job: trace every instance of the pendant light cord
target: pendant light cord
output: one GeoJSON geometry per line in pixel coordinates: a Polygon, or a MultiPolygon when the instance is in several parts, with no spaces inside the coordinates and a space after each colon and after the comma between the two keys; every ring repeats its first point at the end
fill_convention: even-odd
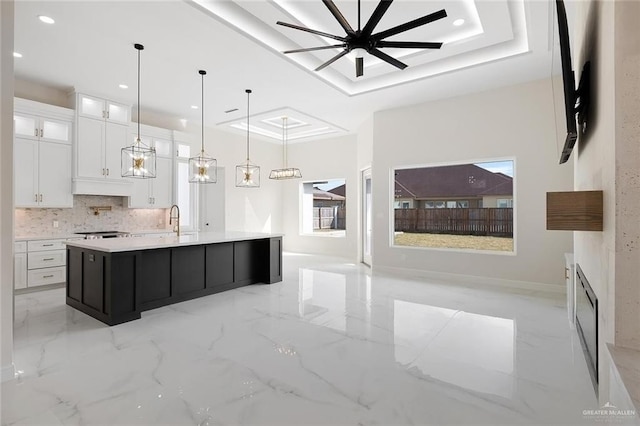
{"type": "Polygon", "coordinates": [[[361,28],[361,2],[362,1],[358,0],[358,32],[360,32],[361,28]]]}
{"type": "Polygon", "coordinates": [[[140,133],[140,78],[141,70],[140,51],[144,49],[144,46],[136,43],[134,46],[138,51],[138,62],[137,85],[137,136],[136,145],[139,146],[141,142],[140,133]]]}
{"type": "Polygon", "coordinates": [[[204,157],[204,130],[205,126],[204,113],[204,76],[207,72],[203,70],[198,71],[201,75],[201,89],[202,87],[201,94],[202,114],[201,144],[201,152],[204,157]]]}
{"type": "Polygon", "coordinates": [[[250,112],[249,104],[250,106],[250,94],[253,92],[249,89],[246,90],[247,96],[247,168],[250,160],[250,144],[249,140],[250,132],[249,125],[250,115],[249,110],[250,112]]]}
{"type": "Polygon", "coordinates": [[[287,140],[288,136],[287,121],[287,116],[283,117],[283,168],[286,169],[287,167],[287,140]]]}

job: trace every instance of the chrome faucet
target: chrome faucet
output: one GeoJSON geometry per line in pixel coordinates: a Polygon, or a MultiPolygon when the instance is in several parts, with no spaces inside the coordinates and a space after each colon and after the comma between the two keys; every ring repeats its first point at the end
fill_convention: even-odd
{"type": "Polygon", "coordinates": [[[177,233],[178,238],[180,235],[180,211],[178,205],[175,205],[175,204],[171,206],[169,214],[170,214],[169,221],[169,225],[171,225],[174,218],[176,221],[176,226],[175,224],[174,229],[177,233]],[[177,216],[173,216],[173,212],[174,208],[175,208],[177,212],[177,216]]]}

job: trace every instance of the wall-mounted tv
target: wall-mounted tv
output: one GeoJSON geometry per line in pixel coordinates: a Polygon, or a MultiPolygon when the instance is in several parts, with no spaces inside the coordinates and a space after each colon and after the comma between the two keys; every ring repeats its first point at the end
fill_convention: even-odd
{"type": "Polygon", "coordinates": [[[572,68],[572,62],[570,48],[570,43],[566,10],[563,0],[556,0],[562,73],[565,112],[566,120],[567,132],[559,163],[562,164],[568,161],[579,134],[578,131],[580,128],[582,135],[586,131],[588,104],[589,106],[590,62],[585,62],[578,87],[576,91],[574,72],[572,68]]]}

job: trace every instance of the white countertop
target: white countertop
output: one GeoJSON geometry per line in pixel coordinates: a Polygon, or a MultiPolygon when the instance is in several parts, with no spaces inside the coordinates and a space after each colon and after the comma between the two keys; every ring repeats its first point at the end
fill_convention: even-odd
{"type": "Polygon", "coordinates": [[[235,232],[228,231],[226,232],[202,232],[190,235],[159,237],[139,237],[117,238],[100,239],[68,241],[66,245],[111,253],[118,252],[166,248],[184,246],[208,244],[269,238],[282,236],[282,234],[235,232]]]}

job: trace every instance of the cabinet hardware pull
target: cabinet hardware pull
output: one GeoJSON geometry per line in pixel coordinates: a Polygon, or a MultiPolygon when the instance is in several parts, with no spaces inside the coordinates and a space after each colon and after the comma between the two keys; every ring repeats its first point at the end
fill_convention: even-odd
{"type": "Polygon", "coordinates": [[[39,133],[39,131],[36,127],[35,132],[35,136],[38,137],[39,133]]]}
{"type": "Polygon", "coordinates": [[[38,200],[38,194],[35,194],[35,200],[33,201],[37,202],[38,200]]]}
{"type": "Polygon", "coordinates": [[[110,115],[110,111],[107,110],[106,114],[106,118],[109,119],[110,118],[109,113],[110,115]]]}
{"type": "Polygon", "coordinates": [[[53,246],[53,244],[42,244],[43,247],[48,247],[53,246]]]}
{"type": "Polygon", "coordinates": [[[103,109],[102,113],[102,117],[103,119],[106,118],[106,113],[103,109]]]}
{"type": "Polygon", "coordinates": [[[107,177],[109,174],[109,170],[107,167],[106,172],[107,177]]]}
{"type": "Polygon", "coordinates": [[[52,261],[56,259],[52,258],[44,258],[41,260],[46,261],[52,261]]]}
{"type": "Polygon", "coordinates": [[[40,137],[43,137],[43,129],[40,129],[40,137]]]}
{"type": "Polygon", "coordinates": [[[43,201],[43,197],[42,194],[40,194],[39,199],[40,203],[41,202],[43,201]]]}
{"type": "Polygon", "coordinates": [[[569,279],[568,273],[569,271],[569,269],[565,267],[565,278],[566,280],[569,279]]]}
{"type": "Polygon", "coordinates": [[[43,275],[43,278],[51,278],[55,275],[43,275]]]}
{"type": "Polygon", "coordinates": [[[102,174],[104,177],[105,173],[105,168],[103,168],[102,170],[102,174]]]}

